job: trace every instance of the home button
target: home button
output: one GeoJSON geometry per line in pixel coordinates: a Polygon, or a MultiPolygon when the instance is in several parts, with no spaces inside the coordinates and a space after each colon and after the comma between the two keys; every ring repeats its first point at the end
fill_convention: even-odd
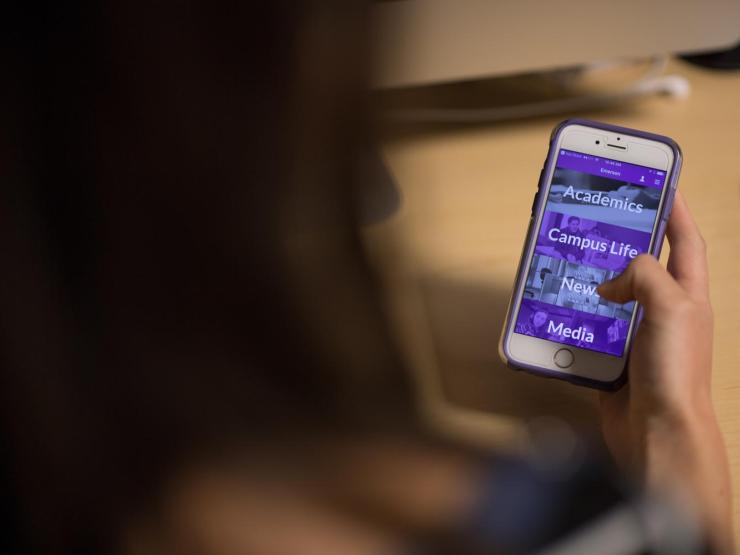
{"type": "Polygon", "coordinates": [[[563,368],[568,368],[573,364],[574,360],[574,356],[571,350],[563,348],[556,351],[553,358],[554,362],[558,367],[563,368]]]}

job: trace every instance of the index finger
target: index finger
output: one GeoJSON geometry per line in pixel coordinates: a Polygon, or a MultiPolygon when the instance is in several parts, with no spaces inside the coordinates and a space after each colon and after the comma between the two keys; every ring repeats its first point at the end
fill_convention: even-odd
{"type": "Polygon", "coordinates": [[[708,274],[705,242],[682,194],[677,192],[672,211],[668,222],[667,235],[671,250],[667,266],[668,270],[676,280],[689,294],[700,295],[706,295],[708,288],[708,274]]]}

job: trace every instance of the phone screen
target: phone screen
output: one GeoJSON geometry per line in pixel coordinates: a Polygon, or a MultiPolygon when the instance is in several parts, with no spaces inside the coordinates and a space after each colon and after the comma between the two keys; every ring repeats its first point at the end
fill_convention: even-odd
{"type": "Polygon", "coordinates": [[[528,270],[514,332],[616,356],[622,356],[635,306],[634,302],[619,304],[602,299],[596,291],[598,285],[619,275],[637,255],[649,251],[652,234],[667,176],[666,171],[563,149],[558,152],[556,167],[549,188],[545,211],[537,234],[535,250],[528,270]]]}

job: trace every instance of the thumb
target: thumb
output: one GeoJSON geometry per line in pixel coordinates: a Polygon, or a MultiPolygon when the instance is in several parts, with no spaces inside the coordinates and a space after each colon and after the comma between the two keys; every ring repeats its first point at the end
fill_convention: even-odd
{"type": "Polygon", "coordinates": [[[598,294],[608,300],[621,304],[634,300],[643,305],[648,313],[655,309],[667,307],[675,300],[680,293],[681,289],[674,279],[659,263],[652,255],[642,254],[635,258],[621,275],[600,285],[597,289],[598,294]]]}

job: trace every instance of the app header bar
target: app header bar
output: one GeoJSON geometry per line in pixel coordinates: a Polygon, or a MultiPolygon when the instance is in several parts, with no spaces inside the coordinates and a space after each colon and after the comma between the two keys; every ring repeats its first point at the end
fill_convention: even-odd
{"type": "Polygon", "coordinates": [[[561,149],[558,156],[557,167],[631,183],[637,185],[662,189],[666,178],[666,171],[655,169],[597,156],[561,149]]]}

